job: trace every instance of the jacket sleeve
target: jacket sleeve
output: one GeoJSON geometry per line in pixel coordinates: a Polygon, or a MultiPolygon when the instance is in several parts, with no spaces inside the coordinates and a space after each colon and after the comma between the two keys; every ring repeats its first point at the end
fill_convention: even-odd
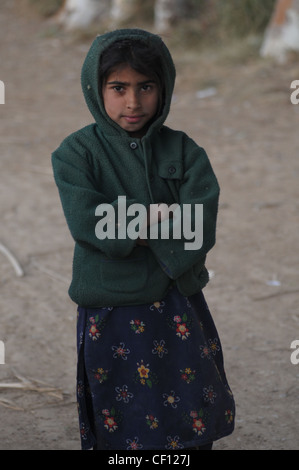
{"type": "MultiPolygon", "coordinates": [[[[91,249],[99,250],[105,254],[108,258],[120,258],[128,256],[132,251],[135,245],[135,240],[131,239],[127,236],[127,230],[121,230],[126,235],[119,239],[117,226],[118,214],[118,200],[112,202],[107,200],[96,183],[88,159],[88,151],[77,141],[74,143],[66,139],[56,151],[52,155],[52,163],[55,181],[57,185],[64,213],[69,229],[74,240],[80,244],[88,244],[91,249]],[[105,216],[107,224],[106,229],[109,225],[111,231],[108,238],[100,239],[96,234],[96,228],[97,224],[105,216]],[[113,209],[110,214],[113,216],[109,221],[109,212],[96,215],[97,206],[107,204],[113,209]],[[114,238],[112,237],[113,227],[115,223],[115,234],[114,238]]],[[[125,203],[127,207],[137,201],[130,199],[126,199],[125,203]]],[[[130,216],[124,221],[128,224],[130,221],[130,216]]]]}
{"type": "Polygon", "coordinates": [[[170,219],[168,223],[170,236],[166,239],[148,237],[148,245],[155,255],[166,274],[172,279],[177,279],[186,273],[193,267],[204,266],[207,253],[214,246],[216,239],[216,224],[220,189],[215,175],[205,150],[197,145],[194,141],[186,136],[186,140],[184,148],[184,171],[179,190],[178,210],[180,215],[181,227],[181,237],[175,235],[174,225],[178,222],[178,218],[170,219]]]}

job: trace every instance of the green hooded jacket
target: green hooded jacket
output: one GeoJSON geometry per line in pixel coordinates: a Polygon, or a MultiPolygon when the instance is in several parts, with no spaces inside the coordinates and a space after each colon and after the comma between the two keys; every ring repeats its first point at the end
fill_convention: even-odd
{"type": "MultiPolygon", "coordinates": [[[[172,285],[176,285],[181,294],[188,296],[200,291],[208,282],[208,273],[205,267],[206,254],[215,243],[216,223],[219,193],[219,186],[205,151],[183,132],[170,129],[164,123],[168,115],[175,81],[175,68],[169,51],[159,36],[139,29],[123,29],[104,34],[95,39],[88,53],[82,68],[82,88],[86,102],[94,118],[95,122],[68,136],[52,154],[52,161],[55,180],[58,187],[64,213],[75,244],[73,267],[73,276],[69,292],[71,299],[80,306],[89,307],[135,305],[162,300],[172,285]],[[99,88],[99,61],[102,53],[112,42],[124,38],[136,38],[160,49],[163,63],[163,73],[166,85],[165,103],[161,114],[149,127],[145,136],[140,139],[133,138],[106,114],[99,88]],[[145,207],[156,203],[177,204],[183,209],[187,204],[194,209],[196,204],[203,206],[202,243],[198,249],[185,249],[186,237],[176,238],[173,234],[170,220],[170,237],[162,239],[148,238],[148,246],[140,246],[129,236],[99,239],[95,229],[101,217],[96,215],[96,207],[106,203],[115,209],[116,221],[120,210],[119,196],[124,196],[125,210],[135,203],[141,204],[145,207]]],[[[131,215],[126,218],[127,226],[136,217],[131,215]]],[[[192,215],[192,224],[195,228],[195,215],[192,215]]]]}

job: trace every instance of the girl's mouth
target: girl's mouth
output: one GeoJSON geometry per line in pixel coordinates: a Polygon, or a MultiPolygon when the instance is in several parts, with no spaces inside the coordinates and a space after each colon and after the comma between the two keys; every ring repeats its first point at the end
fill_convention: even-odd
{"type": "Polygon", "coordinates": [[[141,115],[137,115],[139,116],[124,116],[124,119],[129,123],[137,123],[145,116],[141,115]]]}

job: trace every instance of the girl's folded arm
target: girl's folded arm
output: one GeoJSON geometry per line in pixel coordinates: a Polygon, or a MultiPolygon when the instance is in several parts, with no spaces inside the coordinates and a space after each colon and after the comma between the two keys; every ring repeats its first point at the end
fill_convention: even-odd
{"type": "MultiPolygon", "coordinates": [[[[69,229],[74,240],[79,243],[85,243],[94,249],[102,251],[108,258],[116,258],[128,256],[134,248],[136,241],[128,237],[126,229],[122,227],[122,233],[126,236],[119,239],[118,232],[118,200],[112,201],[107,201],[107,199],[96,186],[94,182],[87,158],[75,152],[70,155],[69,151],[64,153],[63,145],[52,154],[52,162],[56,184],[57,184],[62,205],[69,229]],[[105,231],[108,237],[105,237],[105,231]]],[[[126,199],[125,204],[127,206],[137,201],[126,199]]],[[[130,216],[124,221],[128,224],[130,221],[130,216]]]]}
{"type": "Polygon", "coordinates": [[[169,231],[170,235],[168,239],[154,239],[149,237],[147,241],[148,245],[155,255],[161,266],[171,279],[176,279],[190,269],[194,265],[204,261],[209,250],[214,246],[216,238],[216,228],[219,194],[219,186],[217,180],[205,151],[191,141],[191,147],[190,151],[186,153],[184,177],[179,192],[179,203],[177,216],[169,220],[169,231]],[[180,215],[181,237],[175,230],[175,224],[177,224],[180,215]]]}

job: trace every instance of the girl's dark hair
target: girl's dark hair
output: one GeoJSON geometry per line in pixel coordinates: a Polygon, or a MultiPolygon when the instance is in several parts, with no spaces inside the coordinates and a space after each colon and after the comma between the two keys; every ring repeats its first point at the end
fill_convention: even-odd
{"type": "Polygon", "coordinates": [[[100,60],[99,73],[99,86],[101,90],[107,79],[109,74],[113,72],[117,68],[128,65],[133,69],[155,81],[159,87],[160,93],[160,109],[162,108],[164,101],[164,91],[165,87],[162,70],[162,62],[160,52],[156,49],[138,40],[123,39],[116,41],[102,53],[100,60]]]}

